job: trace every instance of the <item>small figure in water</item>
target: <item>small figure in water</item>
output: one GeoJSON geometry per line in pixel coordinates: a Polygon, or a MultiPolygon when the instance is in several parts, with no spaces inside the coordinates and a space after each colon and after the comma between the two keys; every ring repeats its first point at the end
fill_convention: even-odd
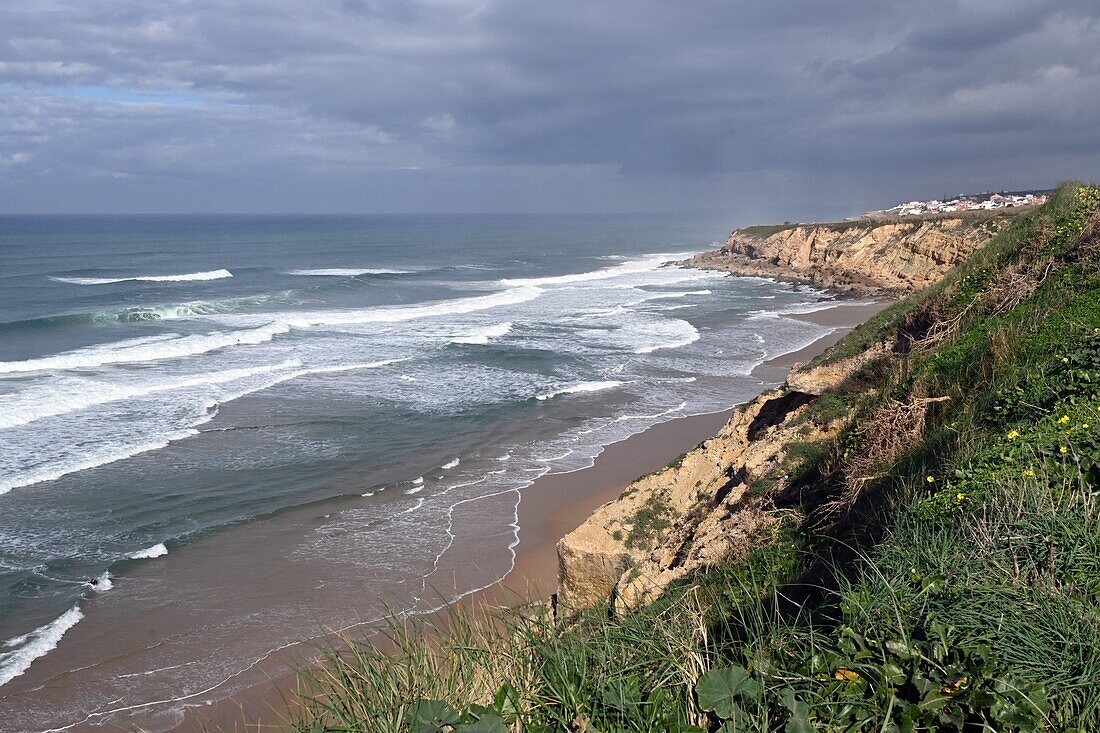
{"type": "Polygon", "coordinates": [[[99,583],[99,579],[94,577],[86,579],[85,584],[93,588],[98,587],[99,583]]]}

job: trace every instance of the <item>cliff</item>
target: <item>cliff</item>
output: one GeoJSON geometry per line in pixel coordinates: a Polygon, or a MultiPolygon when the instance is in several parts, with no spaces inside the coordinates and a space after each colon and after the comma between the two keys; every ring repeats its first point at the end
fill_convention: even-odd
{"type": "Polygon", "coordinates": [[[558,611],[567,616],[611,599],[620,611],[655,599],[671,584],[717,563],[738,559],[773,539],[783,526],[797,520],[797,510],[765,506],[759,499],[765,491],[773,495],[790,485],[808,446],[837,438],[847,421],[847,415],[812,409],[821,397],[844,387],[853,374],[885,354],[889,348],[881,344],[827,366],[797,366],[781,388],[764,393],[736,410],[721,431],[663,469],[634,481],[618,499],[599,508],[586,522],[558,542],[559,580],[557,603],[558,611]]]}
{"type": "Polygon", "coordinates": [[[720,251],[701,254],[683,263],[691,267],[725,270],[740,275],[800,280],[852,293],[909,292],[925,288],[937,281],[952,267],[978,249],[1011,220],[1011,215],[999,214],[992,216],[939,217],[912,221],[861,221],[769,227],[751,227],[734,231],[720,251]]]}

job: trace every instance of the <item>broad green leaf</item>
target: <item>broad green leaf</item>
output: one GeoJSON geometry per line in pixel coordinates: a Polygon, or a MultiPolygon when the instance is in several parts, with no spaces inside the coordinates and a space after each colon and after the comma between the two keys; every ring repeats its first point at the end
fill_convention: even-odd
{"type": "Polygon", "coordinates": [[[704,710],[711,711],[723,718],[733,717],[736,698],[753,699],[758,698],[762,691],[760,684],[752,679],[748,671],[738,666],[711,669],[699,679],[696,690],[700,705],[704,710]]]}
{"type": "Polygon", "coordinates": [[[506,721],[510,721],[514,720],[519,716],[518,697],[518,693],[510,682],[505,682],[494,696],[493,707],[497,713],[506,721]]]}
{"type": "Polygon", "coordinates": [[[510,730],[499,716],[489,714],[482,716],[476,722],[459,725],[454,728],[455,732],[468,733],[510,733],[510,730]]]}
{"type": "Polygon", "coordinates": [[[444,701],[436,700],[421,700],[416,706],[413,721],[413,730],[417,733],[436,733],[445,726],[457,724],[461,719],[461,715],[454,708],[444,701]]]}
{"type": "Polygon", "coordinates": [[[809,705],[797,698],[793,690],[787,689],[781,695],[781,701],[790,713],[790,717],[784,727],[784,733],[814,733],[814,729],[809,723],[809,705]]]}

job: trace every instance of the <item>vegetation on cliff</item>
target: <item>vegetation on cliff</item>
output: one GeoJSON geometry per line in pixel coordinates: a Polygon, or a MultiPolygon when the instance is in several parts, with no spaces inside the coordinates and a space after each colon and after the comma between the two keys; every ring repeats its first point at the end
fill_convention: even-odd
{"type": "MultiPolygon", "coordinates": [[[[781,460],[756,477],[738,501],[774,518],[755,550],[679,579],[654,602],[639,608],[596,606],[564,622],[538,603],[489,617],[449,614],[434,631],[418,621],[393,622],[392,649],[353,642],[303,677],[302,698],[291,727],[301,731],[966,731],[1095,730],[1100,728],[1100,322],[1100,188],[1068,183],[1044,207],[1020,218],[932,288],[898,302],[807,367],[798,378],[809,384],[815,373],[849,363],[842,385],[804,392],[798,407],[779,417],[784,436],[818,437],[814,425],[836,425],[821,440],[789,438],[781,460]]],[[[676,532],[663,521],[651,523],[658,534],[676,532]]]]}

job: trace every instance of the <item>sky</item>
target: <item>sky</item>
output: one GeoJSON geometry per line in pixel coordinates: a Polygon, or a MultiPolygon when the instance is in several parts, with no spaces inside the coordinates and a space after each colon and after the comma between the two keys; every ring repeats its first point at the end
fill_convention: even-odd
{"type": "Polygon", "coordinates": [[[417,0],[5,0],[0,5],[0,213],[241,213],[672,212],[718,215],[738,223],[840,217],[906,200],[960,192],[1051,187],[1063,179],[1100,179],[1100,5],[1095,0],[825,1],[611,0],[561,1],[417,0]]]}

